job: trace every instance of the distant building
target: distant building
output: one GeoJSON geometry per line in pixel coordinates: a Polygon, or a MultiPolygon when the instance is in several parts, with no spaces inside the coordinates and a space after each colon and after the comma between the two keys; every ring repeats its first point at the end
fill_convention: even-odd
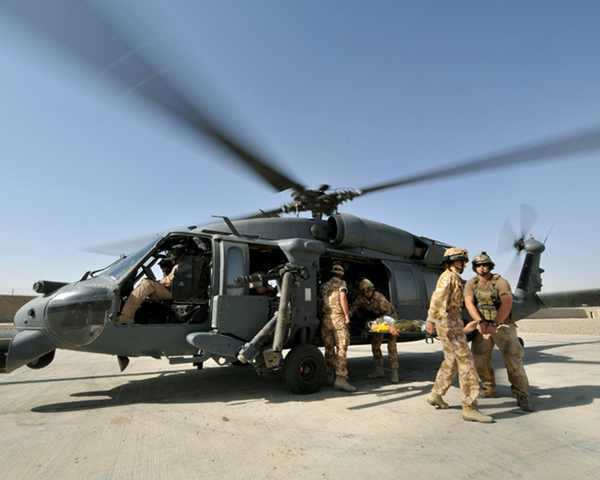
{"type": "Polygon", "coordinates": [[[0,295],[0,323],[13,323],[15,313],[26,303],[36,297],[33,295],[0,295]]]}

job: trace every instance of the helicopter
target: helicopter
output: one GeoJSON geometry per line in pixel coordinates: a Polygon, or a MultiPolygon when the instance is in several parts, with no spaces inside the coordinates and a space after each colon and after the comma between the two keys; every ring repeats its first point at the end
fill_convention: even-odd
{"type": "MultiPolygon", "coordinates": [[[[600,130],[470,161],[360,189],[333,189],[324,184],[313,190],[284,174],[270,162],[244,147],[224,128],[197,107],[169,80],[168,69],[149,61],[152,45],[130,45],[115,29],[84,2],[46,2],[31,9],[25,1],[7,1],[3,6],[92,67],[104,77],[123,85],[135,95],[203,135],[209,137],[278,192],[291,191],[292,201],[283,206],[237,219],[222,217],[221,221],[161,235],[103,270],[88,272],[77,282],[37,281],[35,289],[40,296],[23,306],[14,317],[15,330],[0,332],[0,372],[9,373],[25,365],[36,370],[49,366],[58,348],[115,356],[122,371],[133,357],[166,358],[172,364],[190,364],[200,368],[209,358],[224,366],[233,363],[251,364],[259,374],[280,370],[287,389],[300,395],[317,391],[325,383],[325,362],[319,347],[318,287],[334,264],[343,264],[348,283],[365,276],[390,300],[401,318],[425,320],[430,298],[442,270],[443,252],[452,245],[411,233],[393,226],[338,211],[342,204],[374,192],[442,178],[552,158],[566,158],[573,153],[600,150],[600,130]],[[118,324],[124,305],[142,279],[156,280],[160,262],[168,258],[175,246],[183,250],[169,299],[145,299],[132,324],[118,324]],[[66,9],[76,9],[79,29],[64,28],[64,24],[54,21],[66,9]],[[277,295],[256,295],[256,288],[275,281],[277,295]],[[302,212],[309,212],[311,217],[299,217],[302,212]]],[[[575,306],[597,302],[597,291],[584,291],[560,296],[541,293],[541,257],[546,244],[523,234],[513,242],[517,251],[526,253],[513,301],[517,319],[527,317],[544,306],[575,306]]],[[[399,341],[414,341],[428,338],[423,331],[401,332],[399,341]]],[[[367,343],[357,322],[352,329],[352,344],[367,343]]]]}

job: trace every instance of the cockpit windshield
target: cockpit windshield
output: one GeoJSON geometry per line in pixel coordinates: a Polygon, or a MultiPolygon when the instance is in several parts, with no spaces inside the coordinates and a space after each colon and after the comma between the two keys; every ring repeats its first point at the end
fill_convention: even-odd
{"type": "Polygon", "coordinates": [[[102,273],[102,275],[107,275],[119,281],[124,277],[129,274],[150,251],[154,249],[158,242],[164,238],[162,237],[158,237],[143,247],[126,257],[122,259],[102,273]]]}

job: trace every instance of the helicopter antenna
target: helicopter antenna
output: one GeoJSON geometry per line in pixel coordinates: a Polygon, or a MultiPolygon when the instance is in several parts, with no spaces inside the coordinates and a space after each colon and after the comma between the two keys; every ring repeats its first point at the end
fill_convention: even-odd
{"type": "Polygon", "coordinates": [[[222,216],[212,215],[213,218],[221,218],[227,225],[234,235],[235,235],[239,237],[243,237],[236,228],[228,217],[224,216],[222,216]]]}
{"type": "Polygon", "coordinates": [[[553,223],[548,233],[543,242],[544,246],[546,243],[546,242],[548,239],[551,232],[552,231],[555,224],[553,223]]]}

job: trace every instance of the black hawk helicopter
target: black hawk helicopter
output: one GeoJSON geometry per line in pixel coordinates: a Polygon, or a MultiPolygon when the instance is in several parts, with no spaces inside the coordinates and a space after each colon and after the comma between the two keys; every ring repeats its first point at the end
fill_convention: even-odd
{"type": "MultiPolygon", "coordinates": [[[[132,357],[166,358],[173,364],[189,363],[199,367],[210,358],[221,364],[237,362],[252,364],[258,373],[281,369],[286,386],[297,394],[317,391],[325,381],[325,362],[319,346],[318,289],[323,276],[336,262],[345,266],[347,283],[367,276],[392,303],[401,318],[425,320],[432,291],[441,272],[443,254],[450,245],[374,221],[339,212],[339,205],[362,195],[404,185],[544,159],[565,158],[570,154],[600,149],[600,130],[462,163],[450,167],[357,190],[332,190],[327,184],[311,190],[280,172],[277,168],[236,141],[231,134],[199,109],[170,81],[169,69],[154,61],[151,44],[132,46],[109,22],[83,2],[77,2],[8,0],[1,6],[95,68],[102,76],[125,86],[127,90],[222,146],[277,191],[291,191],[292,203],[235,221],[224,217],[221,222],[163,235],[103,270],[86,273],[79,281],[71,283],[40,281],[33,287],[41,295],[23,306],[14,317],[15,330],[0,332],[0,372],[9,373],[24,365],[37,369],[48,366],[58,348],[117,356],[122,371],[132,357]],[[153,269],[177,246],[182,253],[169,300],[145,299],[132,324],[120,325],[118,320],[128,296],[142,279],[157,280],[153,269]],[[277,282],[278,295],[258,295],[255,290],[269,281],[277,282]],[[300,212],[311,212],[311,218],[299,217],[300,212]],[[66,19],[76,18],[77,29],[66,19]],[[293,212],[297,217],[280,217],[293,212]]],[[[545,244],[523,235],[514,242],[515,249],[526,253],[513,301],[517,318],[524,318],[543,307],[598,304],[598,290],[548,295],[539,294],[542,286],[540,260],[545,244]]],[[[400,342],[426,339],[424,332],[400,332],[400,342]]],[[[352,343],[367,343],[359,328],[352,329],[352,343]]]]}

